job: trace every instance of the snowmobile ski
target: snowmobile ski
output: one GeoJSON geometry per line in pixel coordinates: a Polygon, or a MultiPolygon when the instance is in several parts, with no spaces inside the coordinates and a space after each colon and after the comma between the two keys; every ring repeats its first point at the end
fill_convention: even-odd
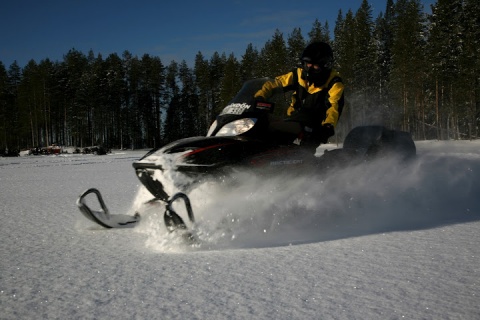
{"type": "Polygon", "coordinates": [[[183,220],[175,211],[171,205],[178,199],[183,199],[188,215],[190,222],[194,223],[195,221],[189,198],[186,194],[180,192],[172,196],[167,203],[165,212],[164,217],[165,225],[169,231],[173,231],[176,229],[187,229],[187,227],[183,220]]]}
{"type": "MultiPolygon", "coordinates": [[[[137,212],[135,215],[110,214],[108,209],[99,190],[95,188],[90,188],[82,193],[77,200],[76,204],[85,217],[101,226],[109,229],[114,228],[131,228],[136,226],[140,220],[140,216],[137,212]],[[101,209],[99,210],[93,210],[86,204],[86,197],[93,193],[96,197],[101,209]]],[[[178,232],[182,233],[183,237],[191,241],[195,240],[192,234],[188,229],[187,225],[177,212],[173,209],[173,203],[180,199],[184,202],[190,223],[194,223],[195,221],[193,212],[189,198],[186,194],[179,192],[166,201],[155,198],[147,202],[162,201],[166,203],[164,216],[164,220],[166,227],[169,232],[178,232]]]]}
{"type": "Polygon", "coordinates": [[[164,215],[164,220],[166,227],[169,232],[176,232],[180,234],[184,239],[187,243],[194,244],[198,243],[197,239],[194,235],[188,228],[184,221],[176,212],[171,205],[178,199],[182,199],[184,202],[190,222],[194,225],[195,221],[194,216],[190,201],[187,195],[181,192],[178,192],[167,201],[166,208],[164,215]]]}
{"type": "Polygon", "coordinates": [[[132,216],[131,215],[113,214],[115,215],[110,214],[108,208],[107,208],[99,191],[94,188],[90,188],[81,194],[78,199],[76,203],[83,215],[88,219],[98,224],[103,227],[108,228],[129,228],[133,227],[139,223],[140,219],[140,215],[136,214],[132,216]],[[97,211],[90,208],[86,203],[86,196],[93,193],[95,194],[100,205],[101,209],[97,211]]]}

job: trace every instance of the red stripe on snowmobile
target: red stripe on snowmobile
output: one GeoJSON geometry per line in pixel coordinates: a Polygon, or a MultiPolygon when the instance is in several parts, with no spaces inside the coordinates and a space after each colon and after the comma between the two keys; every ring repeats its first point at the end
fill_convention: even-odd
{"type": "Polygon", "coordinates": [[[222,143],[210,146],[197,149],[194,150],[190,152],[183,155],[183,157],[187,157],[192,155],[198,153],[202,152],[206,150],[220,147],[230,145],[235,143],[231,142],[228,142],[230,143],[222,143]]]}

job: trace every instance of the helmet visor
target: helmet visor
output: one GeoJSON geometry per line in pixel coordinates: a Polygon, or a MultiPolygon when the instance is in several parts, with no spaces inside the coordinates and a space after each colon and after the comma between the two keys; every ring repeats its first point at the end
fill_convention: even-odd
{"type": "Polygon", "coordinates": [[[303,58],[303,63],[305,70],[308,70],[308,72],[313,73],[320,73],[323,71],[330,70],[331,68],[331,63],[324,61],[312,61],[312,59],[308,58],[303,58]]]}

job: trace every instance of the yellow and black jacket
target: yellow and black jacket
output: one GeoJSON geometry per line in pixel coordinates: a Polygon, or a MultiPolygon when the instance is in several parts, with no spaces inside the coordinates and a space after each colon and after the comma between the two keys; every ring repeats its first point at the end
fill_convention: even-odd
{"type": "Polygon", "coordinates": [[[304,70],[301,68],[297,68],[291,72],[277,77],[274,82],[268,82],[255,94],[255,98],[261,97],[268,99],[272,94],[275,89],[282,88],[284,92],[293,90],[294,92],[292,99],[292,103],[287,111],[288,116],[293,120],[297,120],[307,126],[314,128],[328,123],[335,127],[341,114],[344,103],[344,85],[337,70],[332,70],[328,79],[325,84],[318,86],[314,84],[309,84],[304,75],[304,70]]]}

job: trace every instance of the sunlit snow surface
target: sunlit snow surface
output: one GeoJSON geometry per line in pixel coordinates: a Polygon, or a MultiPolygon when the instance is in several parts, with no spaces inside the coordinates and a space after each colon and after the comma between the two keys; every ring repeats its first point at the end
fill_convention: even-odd
{"type": "MultiPolygon", "coordinates": [[[[440,319],[479,319],[480,271],[480,141],[444,142],[416,142],[418,158],[407,164],[385,161],[335,171],[325,175],[291,176],[287,174],[270,179],[246,172],[237,172],[234,184],[202,184],[190,194],[197,223],[192,228],[201,243],[189,247],[178,237],[166,231],[163,220],[164,205],[142,205],[152,197],[139,183],[131,164],[147,151],[118,151],[106,156],[76,155],[0,158],[0,215],[0,319],[35,319],[39,318],[78,319],[109,318],[247,319],[440,319]],[[141,209],[143,219],[135,229],[107,230],[85,219],[75,205],[76,196],[89,187],[96,187],[101,191],[111,213],[131,214],[141,209]]],[[[180,205],[178,211],[184,216],[180,205]]]]}

